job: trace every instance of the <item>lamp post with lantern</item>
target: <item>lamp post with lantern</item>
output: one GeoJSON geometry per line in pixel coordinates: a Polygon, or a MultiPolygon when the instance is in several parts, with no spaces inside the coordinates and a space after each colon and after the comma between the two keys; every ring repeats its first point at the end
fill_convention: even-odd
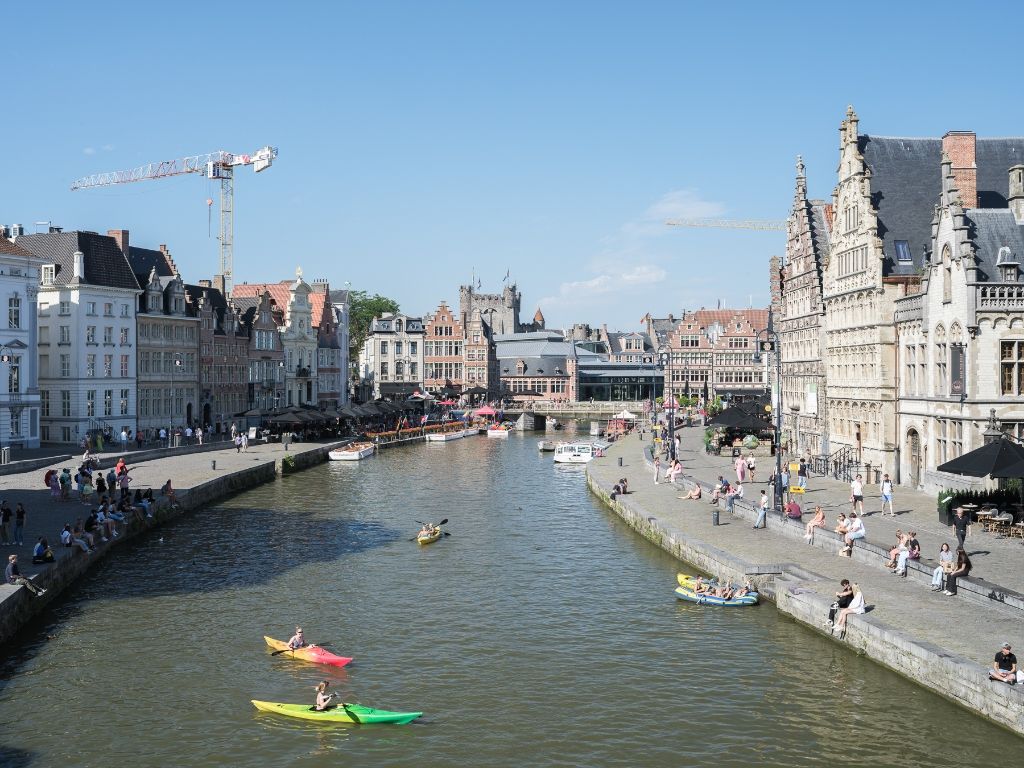
{"type": "MultiPolygon", "coordinates": [[[[677,403],[670,387],[668,387],[664,393],[663,398],[663,407],[666,413],[668,422],[669,457],[670,461],[674,461],[676,457],[674,438],[674,426],[677,403]]],[[[663,346],[659,348],[659,361],[663,370],[670,370],[671,354],[667,346],[663,346]]]]}
{"type": "Polygon", "coordinates": [[[773,508],[782,515],[782,480],[781,476],[782,460],[781,444],[782,424],[782,408],[781,353],[778,334],[774,329],[771,314],[769,314],[769,327],[756,333],[757,350],[754,354],[753,361],[759,364],[762,360],[762,354],[774,353],[776,365],[776,376],[777,396],[776,401],[766,408],[774,410],[774,429],[775,475],[773,489],[773,508]]]}

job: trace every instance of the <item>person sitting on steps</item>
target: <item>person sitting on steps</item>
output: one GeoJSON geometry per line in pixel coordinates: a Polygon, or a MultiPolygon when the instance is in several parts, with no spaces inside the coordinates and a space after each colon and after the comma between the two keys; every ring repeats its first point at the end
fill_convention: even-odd
{"type": "Polygon", "coordinates": [[[702,489],[699,484],[695,484],[693,488],[686,494],[678,497],[679,499],[688,500],[700,500],[702,496],[702,489]]]}

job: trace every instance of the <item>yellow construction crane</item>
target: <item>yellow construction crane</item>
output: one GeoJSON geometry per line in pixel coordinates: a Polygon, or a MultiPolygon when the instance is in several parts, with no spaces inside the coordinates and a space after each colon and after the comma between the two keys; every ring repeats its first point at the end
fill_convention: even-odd
{"type": "Polygon", "coordinates": [[[787,231],[787,220],[741,220],[700,218],[702,219],[671,219],[664,222],[669,226],[718,228],[741,229],[768,231],[787,231]]]}

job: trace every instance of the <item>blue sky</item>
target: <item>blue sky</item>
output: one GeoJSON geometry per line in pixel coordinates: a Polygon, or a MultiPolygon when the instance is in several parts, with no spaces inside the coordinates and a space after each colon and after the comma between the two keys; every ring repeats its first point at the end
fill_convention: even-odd
{"type": "Polygon", "coordinates": [[[632,330],[646,311],[660,316],[702,306],[767,304],[767,258],[784,250],[783,233],[665,228],[665,216],[785,218],[791,204],[795,155],[804,154],[812,194],[827,198],[834,187],[838,128],[848,102],[856,106],[864,133],[936,137],[948,130],[975,130],[980,135],[1021,135],[1024,104],[1012,87],[1019,70],[1016,4],[814,3],[558,2],[170,3],[100,2],[18,4],[5,8],[3,146],[0,221],[27,225],[46,220],[69,229],[129,228],[136,246],[168,245],[189,282],[212,275],[217,264],[216,214],[208,237],[206,201],[217,189],[194,175],[73,193],[69,182],[87,174],[218,149],[244,153],[270,143],[281,150],[276,165],[261,175],[239,171],[235,191],[235,281],[285,280],[301,265],[305,276],[390,295],[412,314],[457,301],[459,285],[478,275],[484,290],[499,291],[507,269],[522,291],[526,317],[540,304],[551,328],[582,322],[632,330]]]}

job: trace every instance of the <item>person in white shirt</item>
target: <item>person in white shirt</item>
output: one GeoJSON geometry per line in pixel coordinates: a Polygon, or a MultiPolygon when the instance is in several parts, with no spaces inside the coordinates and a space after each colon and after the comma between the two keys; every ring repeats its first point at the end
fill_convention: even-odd
{"type": "Polygon", "coordinates": [[[766,519],[769,503],[767,492],[762,489],[760,501],[758,517],[753,527],[755,529],[766,527],[766,519]]]}
{"type": "Polygon", "coordinates": [[[893,505],[893,484],[888,474],[885,474],[880,484],[880,491],[882,499],[882,513],[895,517],[893,505]],[[886,513],[886,505],[888,505],[889,511],[886,513]]]}
{"type": "Polygon", "coordinates": [[[836,621],[835,628],[840,630],[840,637],[845,636],[846,623],[847,617],[852,614],[865,614],[865,600],[862,592],[857,583],[852,584],[854,593],[853,598],[849,606],[840,610],[836,621]]]}
{"type": "Polygon", "coordinates": [[[744,493],[742,484],[738,483],[734,488],[730,489],[726,497],[726,508],[729,513],[734,513],[734,506],[737,498],[743,498],[744,493]]]}
{"type": "Polygon", "coordinates": [[[863,523],[855,511],[850,516],[847,528],[847,532],[844,537],[846,547],[843,551],[844,555],[852,553],[852,547],[855,540],[865,538],[866,532],[863,523]]]}
{"type": "Polygon", "coordinates": [[[850,484],[851,488],[851,493],[852,511],[863,515],[863,483],[862,476],[858,473],[850,484]]]}

